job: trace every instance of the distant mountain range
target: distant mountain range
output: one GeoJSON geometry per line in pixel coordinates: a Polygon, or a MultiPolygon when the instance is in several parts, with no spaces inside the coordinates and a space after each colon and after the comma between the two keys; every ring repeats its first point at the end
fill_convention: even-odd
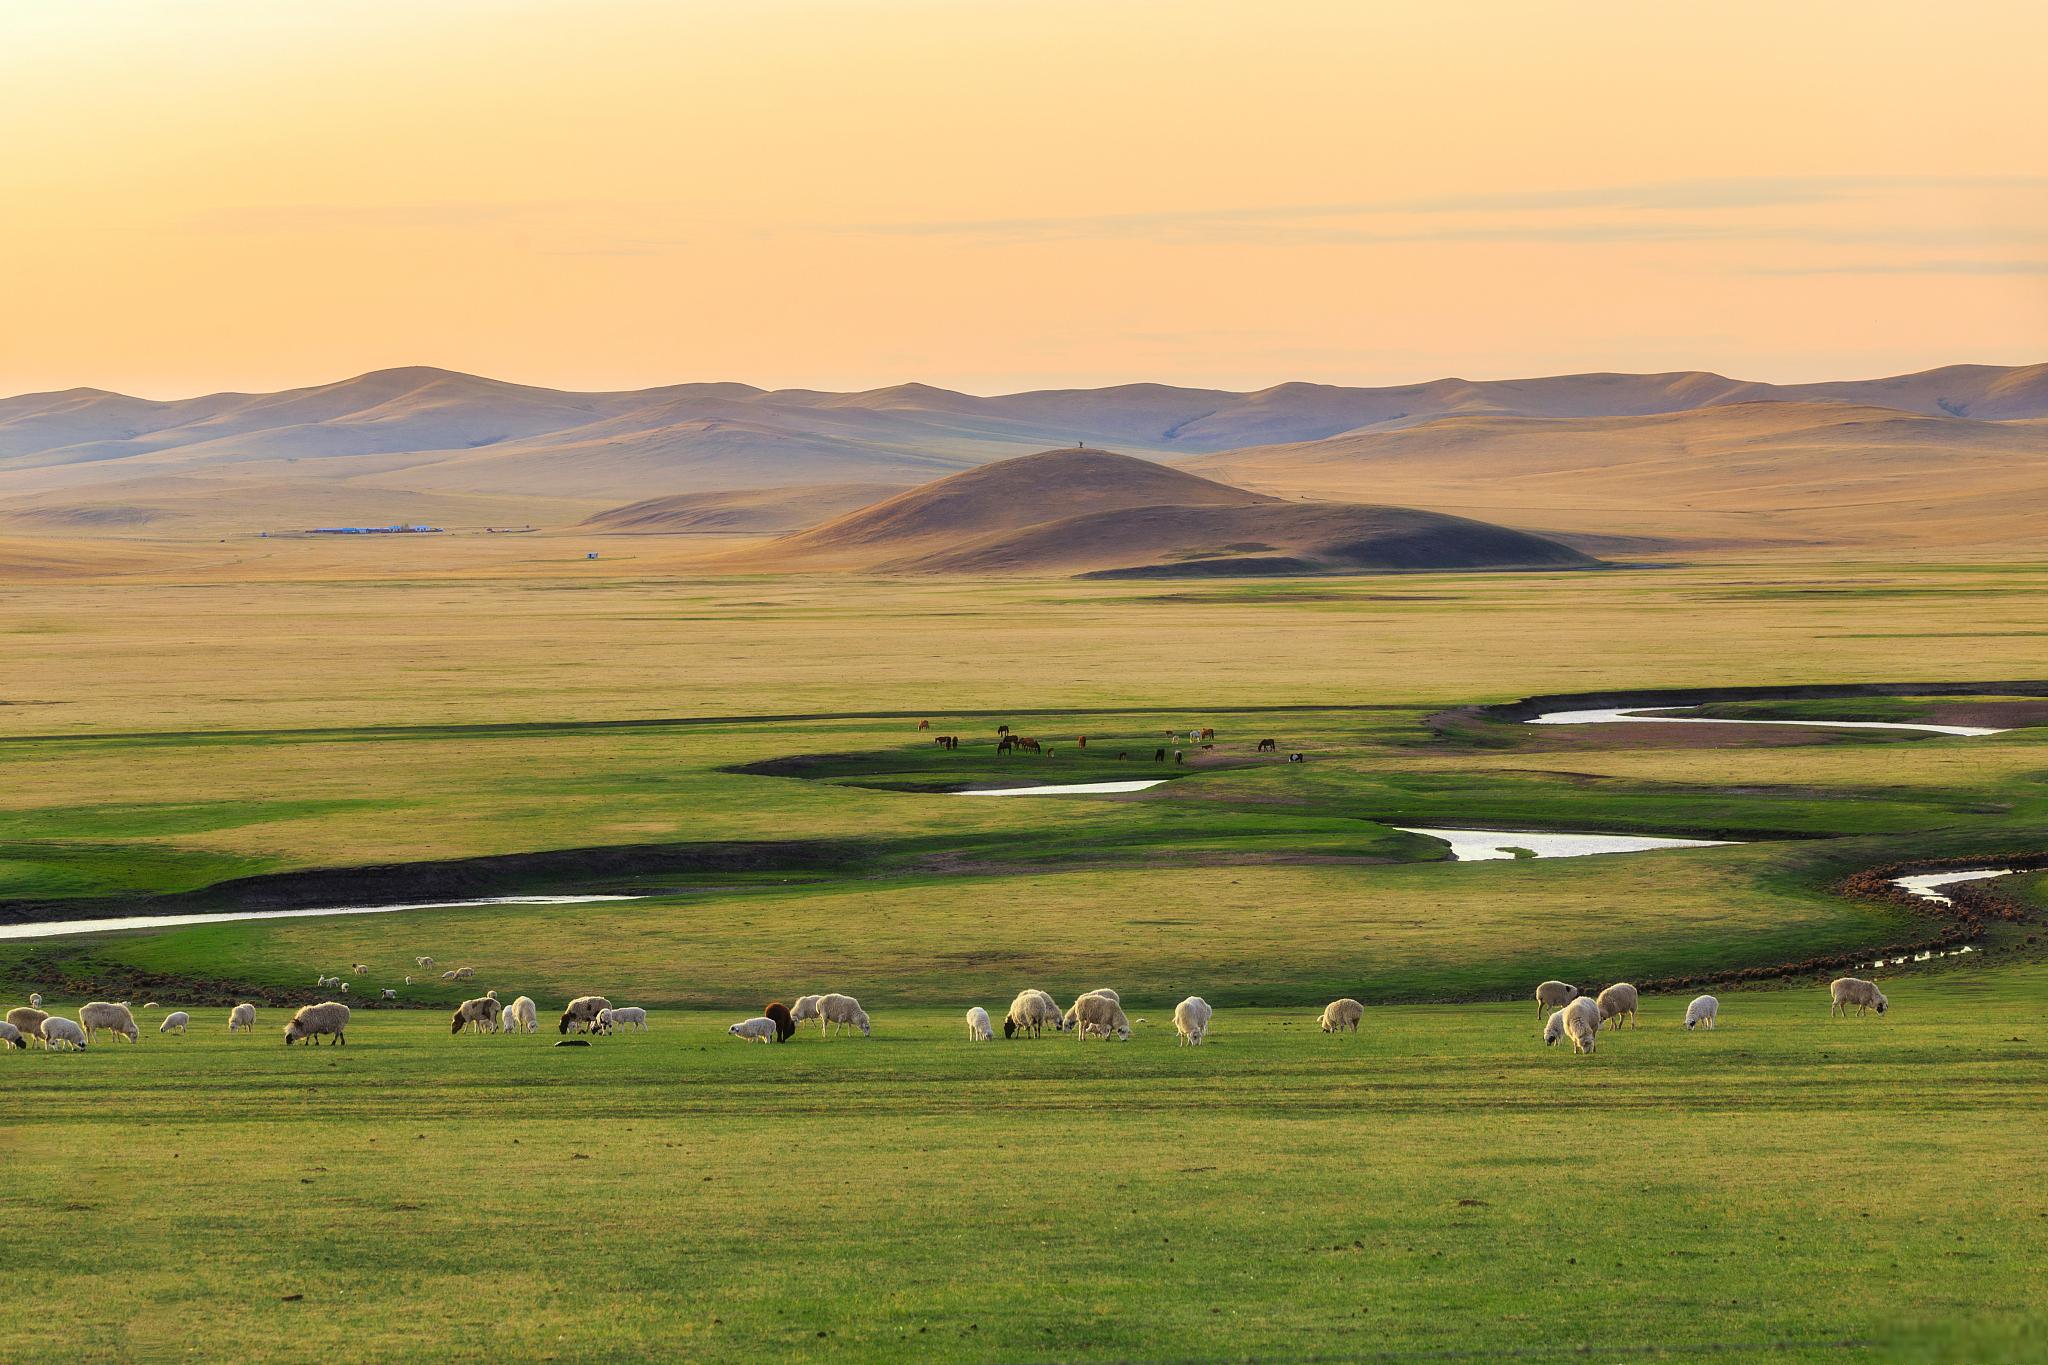
{"type": "MultiPolygon", "coordinates": [[[[1489,508],[1520,524],[1585,534],[1638,533],[1665,518],[1581,516],[1553,495],[1534,524],[1515,498],[1531,450],[1543,447],[1540,475],[1601,496],[1627,483],[1661,497],[1697,475],[1724,485],[1737,457],[1768,462],[1786,440],[1807,486],[1892,468],[1904,487],[1952,457],[1999,467],[1992,486],[2035,499],[2048,403],[2048,364],[2019,367],[1956,366],[1883,379],[1777,386],[1698,372],[1649,375],[1602,374],[1362,388],[1293,383],[1248,393],[1142,384],[979,397],[913,384],[859,393],[759,389],[740,384],[688,384],[629,392],[567,393],[428,368],[387,369],[330,385],[260,395],[222,394],[160,403],[86,388],[0,399],[0,527],[99,533],[238,530],[326,521],[427,519],[462,524],[577,521],[625,503],[718,493],[705,508],[644,509],[638,528],[763,530],[804,523],[845,507],[853,493],[785,498],[763,490],[861,486],[863,493],[916,484],[997,459],[1083,442],[1168,461],[1212,457],[1201,469],[1286,497],[1307,492],[1386,501],[1375,480],[1393,478],[1400,502],[1489,508]],[[1688,461],[1672,432],[1689,430],[1719,471],[1673,472],[1688,461]],[[1653,480],[1620,473],[1638,447],[1665,466],[1653,480]],[[1918,422],[1909,441],[1874,436],[1874,409],[1888,422],[1918,422]],[[1751,411],[1798,408],[1761,436],[1751,411]],[[1601,473],[1578,471],[1572,452],[1582,440],[1601,473]]],[[[1769,502],[1770,473],[1741,496],[1769,502]]]]}

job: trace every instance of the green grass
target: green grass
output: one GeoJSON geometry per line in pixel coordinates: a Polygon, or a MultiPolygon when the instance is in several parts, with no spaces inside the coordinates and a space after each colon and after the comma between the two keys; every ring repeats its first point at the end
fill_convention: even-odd
{"type": "Polygon", "coordinates": [[[439,1017],[361,1012],[347,1048],[283,1050],[272,1010],[255,1036],[229,1039],[212,1009],[189,1037],[0,1058],[9,1103],[7,1205],[16,1245],[36,1248],[40,1283],[91,1285],[90,1293],[15,1293],[0,1301],[0,1337],[13,1357],[417,1358],[425,1334],[478,1355],[521,1359],[903,1357],[974,1360],[1493,1357],[1512,1342],[1607,1358],[2020,1360],[2045,1354],[2048,1196],[2039,1180],[2039,1112],[2048,1099],[2048,972],[2033,967],[1897,985],[1885,1020],[1829,1021],[1820,989],[1725,993],[1720,1031],[1685,1034],[1680,999],[1648,999],[1641,1029],[1604,1036],[1591,1058],[1542,1048],[1525,1006],[1373,1009],[1357,1037],[1320,1035],[1312,1011],[1219,1011],[1204,1049],[1174,1047],[1167,994],[1127,1000],[1148,1022],[1128,1046],[1061,1039],[969,1046],[955,1011],[877,1012],[874,1039],[746,1046],[723,1035],[734,1014],[655,1014],[651,1033],[562,1050],[540,1038],[451,1038],[439,1017]]]}

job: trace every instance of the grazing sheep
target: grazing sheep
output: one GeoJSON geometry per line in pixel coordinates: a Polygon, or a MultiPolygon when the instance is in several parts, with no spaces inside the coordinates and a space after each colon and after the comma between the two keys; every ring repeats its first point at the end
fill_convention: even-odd
{"type": "Polygon", "coordinates": [[[40,1008],[43,998],[40,993],[32,992],[29,998],[29,1003],[31,1007],[40,1008]]]}
{"type": "Polygon", "coordinates": [[[1190,996],[1176,1006],[1173,1018],[1181,1045],[1198,1046],[1202,1044],[1212,1016],[1212,1008],[1200,997],[1190,996]]]}
{"type": "Polygon", "coordinates": [[[1577,986],[1553,979],[1542,982],[1534,991],[1539,1017],[1547,1010],[1558,1010],[1580,995],[1577,986]]]}
{"type": "Polygon", "coordinates": [[[1854,1006],[1859,1016],[1872,1009],[1881,1016],[1887,1012],[1888,1002],[1875,983],[1861,978],[1845,977],[1834,980],[1831,984],[1831,1017],[1839,1013],[1846,1018],[1849,1006],[1854,1006]]]}
{"type": "Polygon", "coordinates": [[[968,1009],[965,1017],[969,1042],[983,1042],[992,1041],[993,1031],[990,1017],[984,1008],[978,1006],[968,1009]]]}
{"type": "Polygon", "coordinates": [[[1004,1022],[1004,1034],[1007,1039],[1027,1031],[1032,1038],[1040,1037],[1043,1029],[1049,1027],[1058,1032],[1064,1027],[1063,1014],[1052,997],[1042,990],[1027,988],[1019,993],[1011,1003],[1004,1022]]]}
{"type": "Polygon", "coordinates": [[[0,1045],[26,1050],[27,1044],[19,1029],[12,1024],[0,1020],[0,1045]]]}
{"type": "Polygon", "coordinates": [[[532,1034],[537,1032],[537,1007],[530,997],[521,995],[503,1009],[500,1021],[501,1030],[508,1034],[517,1033],[532,1034]]]}
{"type": "MultiPolygon", "coordinates": [[[[796,1031],[796,1023],[788,1008],[777,1001],[763,1007],[762,1016],[774,1020],[777,1025],[777,1042],[787,1041],[796,1031]]],[[[642,1026],[644,1029],[644,1011],[642,1017],[642,1026]]]]}
{"type": "Polygon", "coordinates": [[[332,1001],[302,1007],[292,1017],[284,1033],[285,1046],[289,1046],[295,1041],[303,1039],[311,1046],[317,1046],[317,1038],[322,1035],[334,1036],[337,1045],[345,1045],[345,1033],[351,1014],[350,1006],[332,1001]]]}
{"type": "Polygon", "coordinates": [[[847,1026],[857,1027],[863,1035],[871,1037],[871,1027],[868,1015],[853,997],[835,993],[825,995],[820,1002],[822,1032],[837,1024],[843,1032],[847,1026]]]}
{"type": "Polygon", "coordinates": [[[35,1007],[17,1007],[8,1011],[4,1020],[26,1038],[32,1039],[42,1046],[41,1024],[50,1016],[45,1012],[35,1007]]]}
{"type": "Polygon", "coordinates": [[[1331,1002],[1325,1009],[1319,1022],[1322,1032],[1331,1033],[1348,1030],[1357,1033],[1363,1014],[1363,1006],[1359,1001],[1347,997],[1331,1002]]]}
{"type": "Polygon", "coordinates": [[[233,1033],[239,1031],[253,1031],[256,1019],[256,1007],[250,1003],[245,1002],[236,1004],[231,1010],[229,1015],[228,1032],[233,1033]]]}
{"type": "Polygon", "coordinates": [[[441,979],[445,982],[452,983],[458,979],[458,975],[455,969],[451,969],[441,974],[441,979]]]}
{"type": "Polygon", "coordinates": [[[110,1031],[127,1038],[131,1043],[139,1042],[139,1030],[128,1006],[124,1003],[90,1002],[79,1009],[79,1022],[89,1041],[95,1032],[110,1031]]]}
{"type": "Polygon", "coordinates": [[[435,964],[435,958],[423,955],[416,958],[416,965],[421,968],[432,968],[435,964]]]}
{"type": "Polygon", "coordinates": [[[500,1003],[493,997],[487,996],[465,1001],[453,1013],[451,1023],[451,1034],[458,1034],[471,1027],[478,1033],[496,1032],[501,1008],[500,1003]]]}
{"type": "Polygon", "coordinates": [[[588,1031],[596,1020],[600,1012],[611,1008],[611,1003],[602,996],[588,995],[571,1000],[559,1018],[558,1032],[565,1035],[573,1030],[579,1032],[588,1031]]]}
{"type": "Polygon", "coordinates": [[[1698,1027],[1704,1027],[1710,1030],[1716,1028],[1718,1012],[1718,999],[1711,995],[1702,995],[1691,1001],[1687,1008],[1684,1025],[1688,1031],[1698,1027]]]}
{"type": "Polygon", "coordinates": [[[153,1011],[162,1007],[156,1002],[152,1001],[146,1003],[142,1008],[146,1011],[153,1011]]]}
{"type": "Polygon", "coordinates": [[[475,974],[475,969],[471,967],[463,967],[455,969],[454,978],[457,980],[468,980],[473,978],[475,974]]]}
{"type": "Polygon", "coordinates": [[[745,1020],[730,1026],[728,1033],[745,1041],[768,1043],[776,1042],[777,1026],[774,1020],[762,1016],[745,1020]]]}
{"type": "Polygon", "coordinates": [[[381,992],[381,999],[388,1001],[393,1001],[397,999],[397,990],[392,988],[383,988],[381,992]]]}
{"type": "Polygon", "coordinates": [[[316,978],[316,988],[325,989],[340,985],[339,976],[331,977],[319,974],[316,978]]]}
{"type": "Polygon", "coordinates": [[[1552,1045],[1569,1036],[1575,1054],[1591,1054],[1595,1049],[1600,1023],[1598,1005],[1594,999],[1581,995],[1551,1015],[1544,1031],[1545,1045],[1552,1045]]]}
{"type": "Polygon", "coordinates": [[[591,1026],[590,1031],[602,1035],[609,1035],[613,1032],[614,1024],[614,1009],[607,1008],[600,1011],[591,1026]]]}
{"type": "Polygon", "coordinates": [[[41,1022],[40,1033],[46,1048],[52,1050],[85,1050],[88,1045],[87,1034],[79,1024],[60,1016],[48,1016],[41,1022]]]}
{"type": "Polygon", "coordinates": [[[798,1025],[809,1020],[816,1019],[820,1021],[822,1032],[822,1016],[819,1006],[824,996],[814,994],[799,996],[792,1008],[792,1021],[798,1025]]]}
{"type": "Polygon", "coordinates": [[[352,971],[357,974],[367,973],[370,969],[368,965],[363,963],[356,963],[352,965],[352,971]]]}
{"type": "Polygon", "coordinates": [[[1622,1027],[1623,1018],[1632,1027],[1637,1021],[1638,993],[1634,986],[1627,983],[1617,983],[1607,987],[1599,993],[1596,1003],[1599,1019],[1603,1025],[1610,1024],[1617,1028],[1622,1027]]]}
{"type": "Polygon", "coordinates": [[[175,1032],[181,1036],[185,1033],[190,1022],[189,1013],[184,1011],[173,1011],[165,1016],[159,1027],[160,1035],[175,1032]]]}
{"type": "MultiPolygon", "coordinates": [[[[647,1013],[643,1007],[618,1007],[611,1011],[611,1023],[614,1029],[630,1029],[643,1032],[647,1031],[647,1013]]],[[[792,1024],[790,1032],[795,1032],[792,1024]]],[[[774,1017],[771,1013],[768,1017],[774,1017]]]]}
{"type": "Polygon", "coordinates": [[[1107,992],[1092,992],[1078,998],[1070,1012],[1073,1017],[1077,1037],[1085,1036],[1090,1032],[1100,1033],[1105,1039],[1113,1035],[1120,1041],[1128,1041],[1131,1034],[1131,1027],[1113,993],[1107,992]]]}
{"type": "Polygon", "coordinates": [[[1090,996],[1103,997],[1120,1005],[1120,997],[1115,989],[1109,988],[1097,988],[1078,997],[1075,1004],[1069,1007],[1062,1016],[1061,1029],[1071,1029],[1076,1027],[1079,1017],[1079,1000],[1090,996]]]}

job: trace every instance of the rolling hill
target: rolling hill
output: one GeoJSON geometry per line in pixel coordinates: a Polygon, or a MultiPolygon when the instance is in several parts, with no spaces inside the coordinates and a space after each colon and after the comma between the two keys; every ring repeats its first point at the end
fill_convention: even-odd
{"type": "Polygon", "coordinates": [[[1246,449],[1188,461],[1188,469],[1281,496],[1332,499],[1371,497],[1423,504],[1481,518],[1509,517],[1587,548],[1612,547],[1629,538],[1694,547],[1984,545],[2033,540],[2048,509],[2048,422],[1929,417],[1883,407],[1813,401],[1759,402],[1648,416],[1599,418],[1451,417],[1392,431],[1360,432],[1314,442],[1246,449]]]}
{"type": "Polygon", "coordinates": [[[1282,501],[1126,455],[1071,447],[1013,459],[956,474],[730,558],[727,566],[752,570],[959,574],[1048,574],[1145,577],[1590,567],[1599,562],[1564,545],[1500,526],[1408,508],[1282,501]]]}

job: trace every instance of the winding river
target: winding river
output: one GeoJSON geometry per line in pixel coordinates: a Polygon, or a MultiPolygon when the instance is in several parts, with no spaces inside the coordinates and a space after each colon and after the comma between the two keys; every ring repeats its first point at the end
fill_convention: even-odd
{"type": "Polygon", "coordinates": [[[1548,712],[1528,719],[1525,723],[1536,725],[1564,725],[1630,723],[1792,726],[1818,728],[1918,732],[1968,737],[1984,736],[2008,732],[2003,728],[1897,722],[1772,719],[1729,719],[1667,714],[1671,711],[1697,708],[1630,707],[1626,708],[1599,708],[1548,712]]]}
{"type": "Polygon", "coordinates": [[[417,902],[382,905],[358,905],[276,910],[138,916],[57,922],[0,925],[0,940],[22,940],[127,930],[177,927],[232,922],[334,916],[384,914],[412,910],[511,906],[560,905],[641,900],[643,896],[592,894],[588,895],[516,896],[464,900],[417,902]]]}

